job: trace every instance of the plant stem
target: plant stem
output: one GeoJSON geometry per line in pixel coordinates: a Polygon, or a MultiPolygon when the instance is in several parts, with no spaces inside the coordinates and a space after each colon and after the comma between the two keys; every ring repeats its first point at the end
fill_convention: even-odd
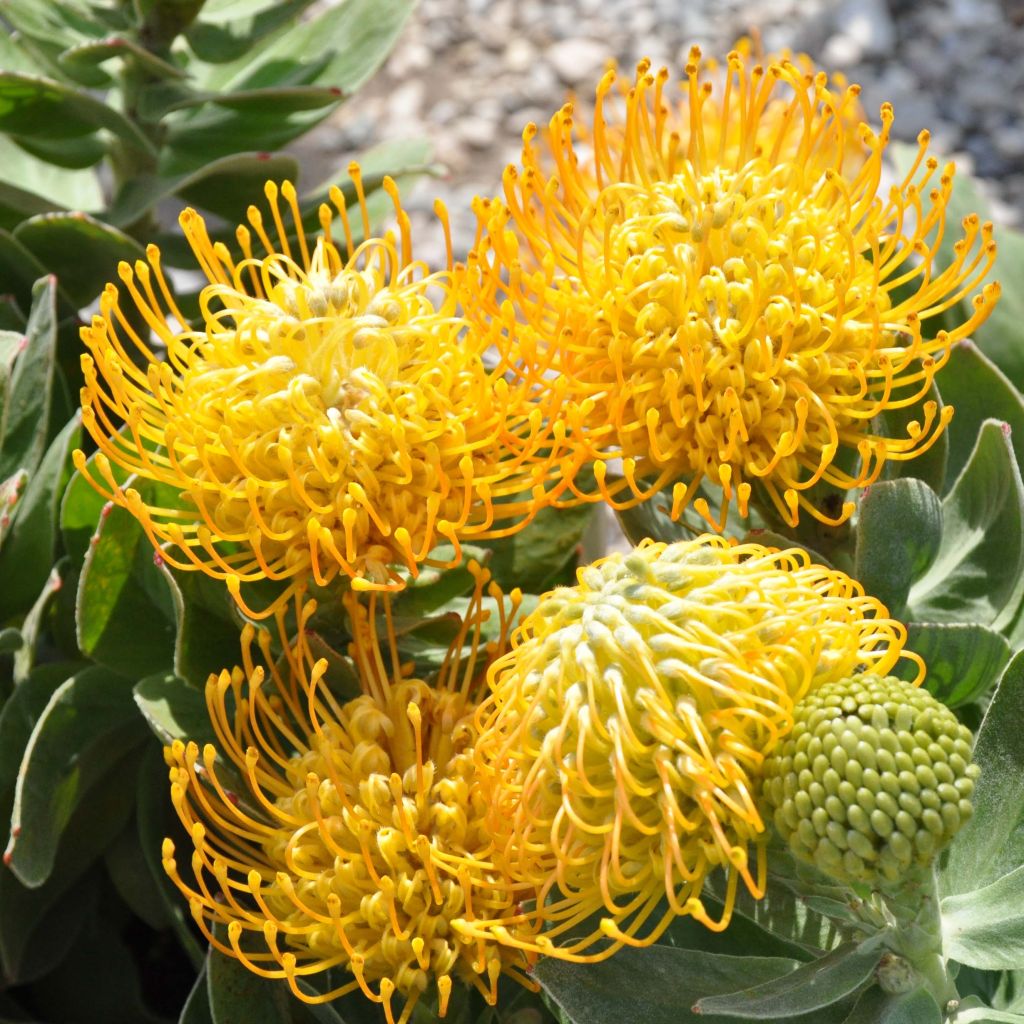
{"type": "Polygon", "coordinates": [[[934,866],[929,866],[907,880],[899,892],[886,898],[886,904],[894,919],[892,948],[913,967],[942,1010],[945,1019],[948,1006],[952,1003],[954,1008],[959,997],[953,977],[949,973],[946,959],[942,956],[942,937],[936,876],[934,866]]]}

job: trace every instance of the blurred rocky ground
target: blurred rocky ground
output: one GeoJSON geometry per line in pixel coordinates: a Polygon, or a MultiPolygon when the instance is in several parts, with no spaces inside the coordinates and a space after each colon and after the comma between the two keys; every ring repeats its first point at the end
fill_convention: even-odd
{"type": "Polygon", "coordinates": [[[468,206],[473,195],[497,192],[503,165],[518,158],[521,130],[528,121],[545,122],[570,92],[578,92],[578,105],[584,108],[608,57],[628,68],[644,55],[679,74],[690,46],[696,42],[709,54],[724,55],[739,36],[758,30],[767,53],[786,47],[807,53],[826,70],[840,71],[863,86],[864,107],[874,116],[885,99],[895,105],[895,136],[911,141],[924,126],[932,130],[935,149],[983,179],[997,221],[1024,223],[1024,0],[568,0],[421,0],[385,68],[308,141],[307,158],[325,173],[347,155],[386,139],[425,136],[431,140],[445,176],[421,181],[407,195],[419,257],[435,260],[444,248],[430,209],[435,195],[443,198],[451,210],[457,255],[471,245],[475,223],[468,206]]]}

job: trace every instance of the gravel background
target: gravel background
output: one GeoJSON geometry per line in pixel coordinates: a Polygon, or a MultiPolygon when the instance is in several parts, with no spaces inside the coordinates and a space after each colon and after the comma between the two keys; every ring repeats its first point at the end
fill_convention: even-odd
{"type": "Polygon", "coordinates": [[[606,60],[614,56],[628,70],[642,55],[679,73],[691,43],[722,57],[739,36],[758,29],[767,52],[785,47],[809,53],[822,68],[841,71],[863,86],[862,99],[872,119],[884,99],[895,104],[895,136],[912,141],[922,127],[932,129],[935,149],[983,179],[998,222],[1024,223],[1024,0],[620,0],[421,0],[388,63],[360,94],[308,140],[309,157],[326,172],[346,155],[388,138],[424,136],[434,140],[436,158],[448,170],[445,178],[421,181],[406,197],[412,216],[417,255],[433,261],[441,256],[441,238],[430,211],[434,196],[443,198],[451,210],[457,255],[472,242],[474,223],[468,204],[474,194],[496,192],[504,164],[518,159],[521,128],[530,120],[546,121],[570,91],[579,90],[578,104],[585,108],[606,60]]]}

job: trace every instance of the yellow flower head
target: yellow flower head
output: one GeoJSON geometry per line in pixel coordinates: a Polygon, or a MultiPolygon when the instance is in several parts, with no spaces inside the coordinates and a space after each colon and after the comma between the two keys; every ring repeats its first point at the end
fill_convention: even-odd
{"type": "MultiPolygon", "coordinates": [[[[252,659],[253,629],[248,627],[244,642],[244,667],[209,679],[205,696],[220,750],[177,741],[167,750],[173,803],[194,844],[190,879],[179,871],[172,840],[164,840],[164,868],[188,899],[195,919],[212,944],[263,977],[286,979],[295,995],[307,1002],[326,1002],[356,988],[383,1007],[392,1024],[395,992],[405,1001],[399,1019],[405,1023],[422,994],[433,992],[444,1017],[454,978],[472,983],[493,1006],[499,977],[503,973],[533,987],[522,973],[532,960],[525,952],[459,930],[464,921],[512,914],[518,900],[535,896],[528,885],[516,885],[492,862],[484,797],[474,777],[475,702],[485,660],[504,647],[508,617],[499,591],[490,586],[501,614],[501,637],[489,646],[481,641],[487,574],[471,563],[478,582],[461,630],[434,687],[411,677],[399,661],[389,606],[384,607],[386,641],[378,635],[376,599],[367,611],[350,602],[355,632],[352,649],[364,695],[342,704],[325,683],[326,660],[314,661],[302,628],[313,608],[310,601],[301,617],[299,639],[287,653],[287,672],[266,674],[252,659]],[[353,977],[337,988],[318,994],[301,980],[336,966],[353,977]]],[[[266,631],[258,640],[268,664],[273,664],[266,631]]],[[[517,931],[525,937],[531,927],[527,921],[517,931]]]]}
{"type": "MultiPolygon", "coordinates": [[[[396,565],[414,572],[440,542],[459,546],[460,539],[502,535],[529,521],[538,506],[529,493],[549,471],[554,457],[539,414],[523,386],[509,386],[500,369],[486,365],[461,316],[449,251],[449,270],[432,274],[412,258],[408,223],[393,182],[385,178],[400,230],[356,245],[342,189],[334,188],[319,213],[321,232],[307,241],[301,225],[294,186],[268,184],[269,218],[253,206],[236,234],[242,257],[236,260],[223,243],[213,243],[199,214],[186,209],[180,223],[209,284],[201,292],[202,326],[191,330],[175,304],[154,246],[148,247],[148,261],[118,268],[126,295],[110,284],[102,296],[100,313],[81,334],[91,354],[84,355],[83,420],[101,451],[91,482],[139,518],[155,546],[170,544],[169,562],[227,579],[237,593],[237,582],[265,578],[326,583],[340,572],[371,590],[401,588],[396,565]],[[109,463],[181,492],[181,509],[147,504],[136,490],[118,485],[109,463]],[[137,326],[142,320],[156,340],[152,345],[137,326]],[[524,491],[527,499],[502,500],[524,491]]],[[[358,168],[351,166],[364,237],[371,230],[358,168]]],[[[75,466],[90,475],[81,452],[75,466]]]]}
{"type": "MultiPolygon", "coordinates": [[[[541,134],[533,124],[525,130],[522,168],[506,168],[503,201],[477,201],[481,235],[472,260],[485,280],[478,318],[497,346],[516,354],[534,380],[561,378],[574,402],[569,412],[578,465],[594,459],[599,496],[627,507],[672,484],[674,516],[690,503],[719,531],[733,499],[744,516],[755,486],[786,521],[795,526],[802,508],[824,522],[842,521],[853,504],[831,519],[807,493],[820,480],[844,490],[874,481],[886,460],[907,460],[923,452],[943,430],[951,413],[925,397],[952,344],[970,333],[989,313],[999,293],[993,283],[975,296],[972,315],[944,330],[932,318],[946,311],[952,317],[990,269],[995,253],[991,225],[968,216],[951,266],[939,273],[932,263],[941,241],[957,232],[946,216],[954,169],[928,156],[925,132],[912,170],[885,191],[880,184],[894,110],[884,104],[877,133],[861,122],[851,139],[859,92],[784,59],[761,67],[734,51],[723,69],[704,65],[694,48],[678,100],[672,96],[668,73],[643,62],[624,96],[617,95],[613,70],[598,85],[594,122],[582,146],[567,104],[541,134]],[[881,412],[912,409],[906,436],[886,436],[872,422],[881,412]],[[717,521],[697,490],[705,481],[721,492],[723,508],[717,521]],[[623,459],[622,480],[607,480],[606,459],[623,459]]],[[[573,500],[597,498],[572,482],[573,500]]]]}
{"type": "Polygon", "coordinates": [[[513,637],[513,649],[493,664],[488,675],[493,694],[480,707],[477,756],[491,799],[491,824],[511,876],[538,886],[545,897],[538,914],[549,927],[540,935],[507,937],[502,920],[477,923],[473,934],[495,933],[525,949],[576,961],[599,960],[624,944],[651,944],[676,915],[691,915],[715,930],[728,925],[739,879],[754,896],[763,894],[765,822],[754,798],[765,759],[793,727],[793,706],[806,692],[864,668],[884,675],[900,656],[906,630],[844,573],[813,564],[802,550],[781,551],[707,536],[670,545],[647,542],[629,554],[612,556],[579,571],[579,583],[547,594],[513,637]],[[705,878],[716,867],[728,872],[724,912],[712,920],[700,896],[705,878]],[[596,911],[603,915],[598,929],[581,935],[580,923],[596,911]],[[659,920],[644,927],[660,903],[659,920]],[[602,937],[612,942],[590,952],[602,937]]]}

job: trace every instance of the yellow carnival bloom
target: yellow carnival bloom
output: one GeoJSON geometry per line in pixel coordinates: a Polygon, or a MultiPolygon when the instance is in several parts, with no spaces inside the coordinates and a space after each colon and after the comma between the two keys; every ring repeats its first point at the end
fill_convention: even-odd
{"type": "Polygon", "coordinates": [[[472,261],[489,285],[482,290],[477,326],[539,381],[560,379],[575,402],[567,413],[579,463],[594,459],[599,496],[569,482],[569,502],[600,497],[625,508],[672,484],[674,516],[690,503],[718,531],[733,499],[744,516],[755,486],[786,521],[795,526],[802,508],[824,522],[840,522],[853,510],[851,502],[833,519],[807,494],[820,480],[844,490],[874,481],[887,460],[907,460],[928,449],[953,413],[924,398],[953,343],[969,334],[991,311],[999,290],[993,283],[974,297],[973,314],[949,330],[935,330],[933,316],[954,309],[981,284],[995,257],[991,225],[966,217],[951,266],[939,273],[932,264],[940,243],[955,231],[946,220],[954,170],[927,156],[927,132],[910,173],[886,191],[879,191],[894,110],[884,104],[878,133],[861,123],[854,141],[849,127],[858,108],[858,86],[841,87],[784,59],[763,68],[734,51],[724,70],[702,65],[694,47],[678,101],[670,96],[667,70],[654,73],[646,61],[618,104],[613,70],[598,85],[593,127],[581,147],[568,104],[543,131],[526,127],[521,169],[506,168],[503,201],[477,201],[481,234],[472,261]],[[884,436],[871,421],[888,409],[917,409],[904,437],[884,436]],[[722,492],[717,520],[698,489],[704,481],[722,492]],[[623,479],[608,481],[606,459],[622,458],[623,479]]]}
{"type": "Polygon", "coordinates": [[[764,893],[766,824],[754,799],[764,761],[793,728],[794,703],[811,690],[865,668],[884,675],[900,656],[906,630],[844,573],[812,564],[803,550],[776,550],[707,536],[670,545],[647,542],[629,554],[612,556],[579,571],[578,585],[551,591],[515,634],[512,647],[488,672],[492,693],[478,712],[477,759],[491,797],[490,823],[510,875],[540,888],[539,916],[549,926],[541,935],[508,934],[523,917],[482,919],[466,927],[473,936],[492,934],[519,948],[575,961],[601,960],[623,944],[646,945],[656,940],[676,915],[691,915],[716,931],[728,925],[739,880],[756,897],[764,893]],[[706,877],[716,867],[728,872],[724,912],[712,920],[700,895],[706,877]],[[598,929],[579,926],[595,911],[602,915],[598,929]]]}
{"type": "MultiPolygon", "coordinates": [[[[271,679],[252,661],[253,628],[246,628],[243,668],[209,679],[205,697],[220,749],[177,741],[167,750],[173,803],[194,844],[191,881],[179,872],[172,840],[164,841],[163,860],[166,871],[189,900],[193,916],[211,943],[262,977],[286,979],[295,995],[308,1003],[326,1002],[357,988],[382,1007],[393,1024],[393,994],[405,999],[399,1020],[406,1022],[423,993],[436,990],[440,1015],[445,1016],[454,978],[473,984],[493,1006],[501,973],[534,987],[523,974],[532,958],[520,950],[460,931],[463,922],[512,914],[517,900],[534,896],[528,885],[514,884],[491,860],[491,840],[485,827],[486,801],[474,777],[475,701],[487,659],[504,647],[508,620],[499,590],[490,586],[502,614],[500,640],[487,646],[480,638],[487,575],[473,564],[478,586],[436,686],[411,677],[399,660],[389,605],[382,609],[387,638],[378,635],[376,597],[367,611],[350,602],[355,634],[352,650],[364,695],[341,705],[324,682],[326,660],[314,662],[303,629],[314,606],[310,601],[301,614],[297,645],[287,650],[287,673],[271,669],[271,679]],[[336,966],[354,977],[338,987],[318,995],[300,980],[336,966]],[[226,925],[226,944],[211,926],[226,925]]],[[[268,634],[262,631],[258,642],[267,663],[273,665],[268,634]]],[[[532,924],[523,922],[518,931],[527,942],[532,924]]]]}
{"type": "MultiPolygon", "coordinates": [[[[336,187],[320,210],[321,233],[307,241],[301,225],[294,186],[266,184],[270,218],[252,206],[237,238],[242,257],[236,260],[223,243],[212,243],[201,216],[186,209],[181,226],[209,283],[201,292],[202,326],[191,330],[175,303],[154,245],[148,248],[148,261],[118,267],[127,296],[110,284],[102,296],[100,313],[81,334],[91,353],[83,356],[82,419],[101,451],[93,476],[80,452],[75,465],[99,489],[137,516],[155,546],[169,545],[168,561],[227,579],[237,595],[238,582],[264,578],[327,583],[341,571],[366,589],[400,589],[396,565],[415,573],[438,543],[451,542],[459,559],[459,539],[501,536],[528,522],[539,506],[534,498],[506,499],[531,490],[550,473],[555,456],[527,387],[507,384],[500,367],[488,367],[460,315],[450,251],[448,271],[433,274],[412,258],[408,221],[393,183],[385,178],[400,230],[356,245],[343,193],[336,187]],[[118,485],[109,463],[181,492],[182,508],[149,505],[135,489],[118,485]],[[156,339],[152,345],[137,328],[141,319],[156,339]]],[[[364,237],[371,230],[358,168],[351,166],[364,237]]]]}

